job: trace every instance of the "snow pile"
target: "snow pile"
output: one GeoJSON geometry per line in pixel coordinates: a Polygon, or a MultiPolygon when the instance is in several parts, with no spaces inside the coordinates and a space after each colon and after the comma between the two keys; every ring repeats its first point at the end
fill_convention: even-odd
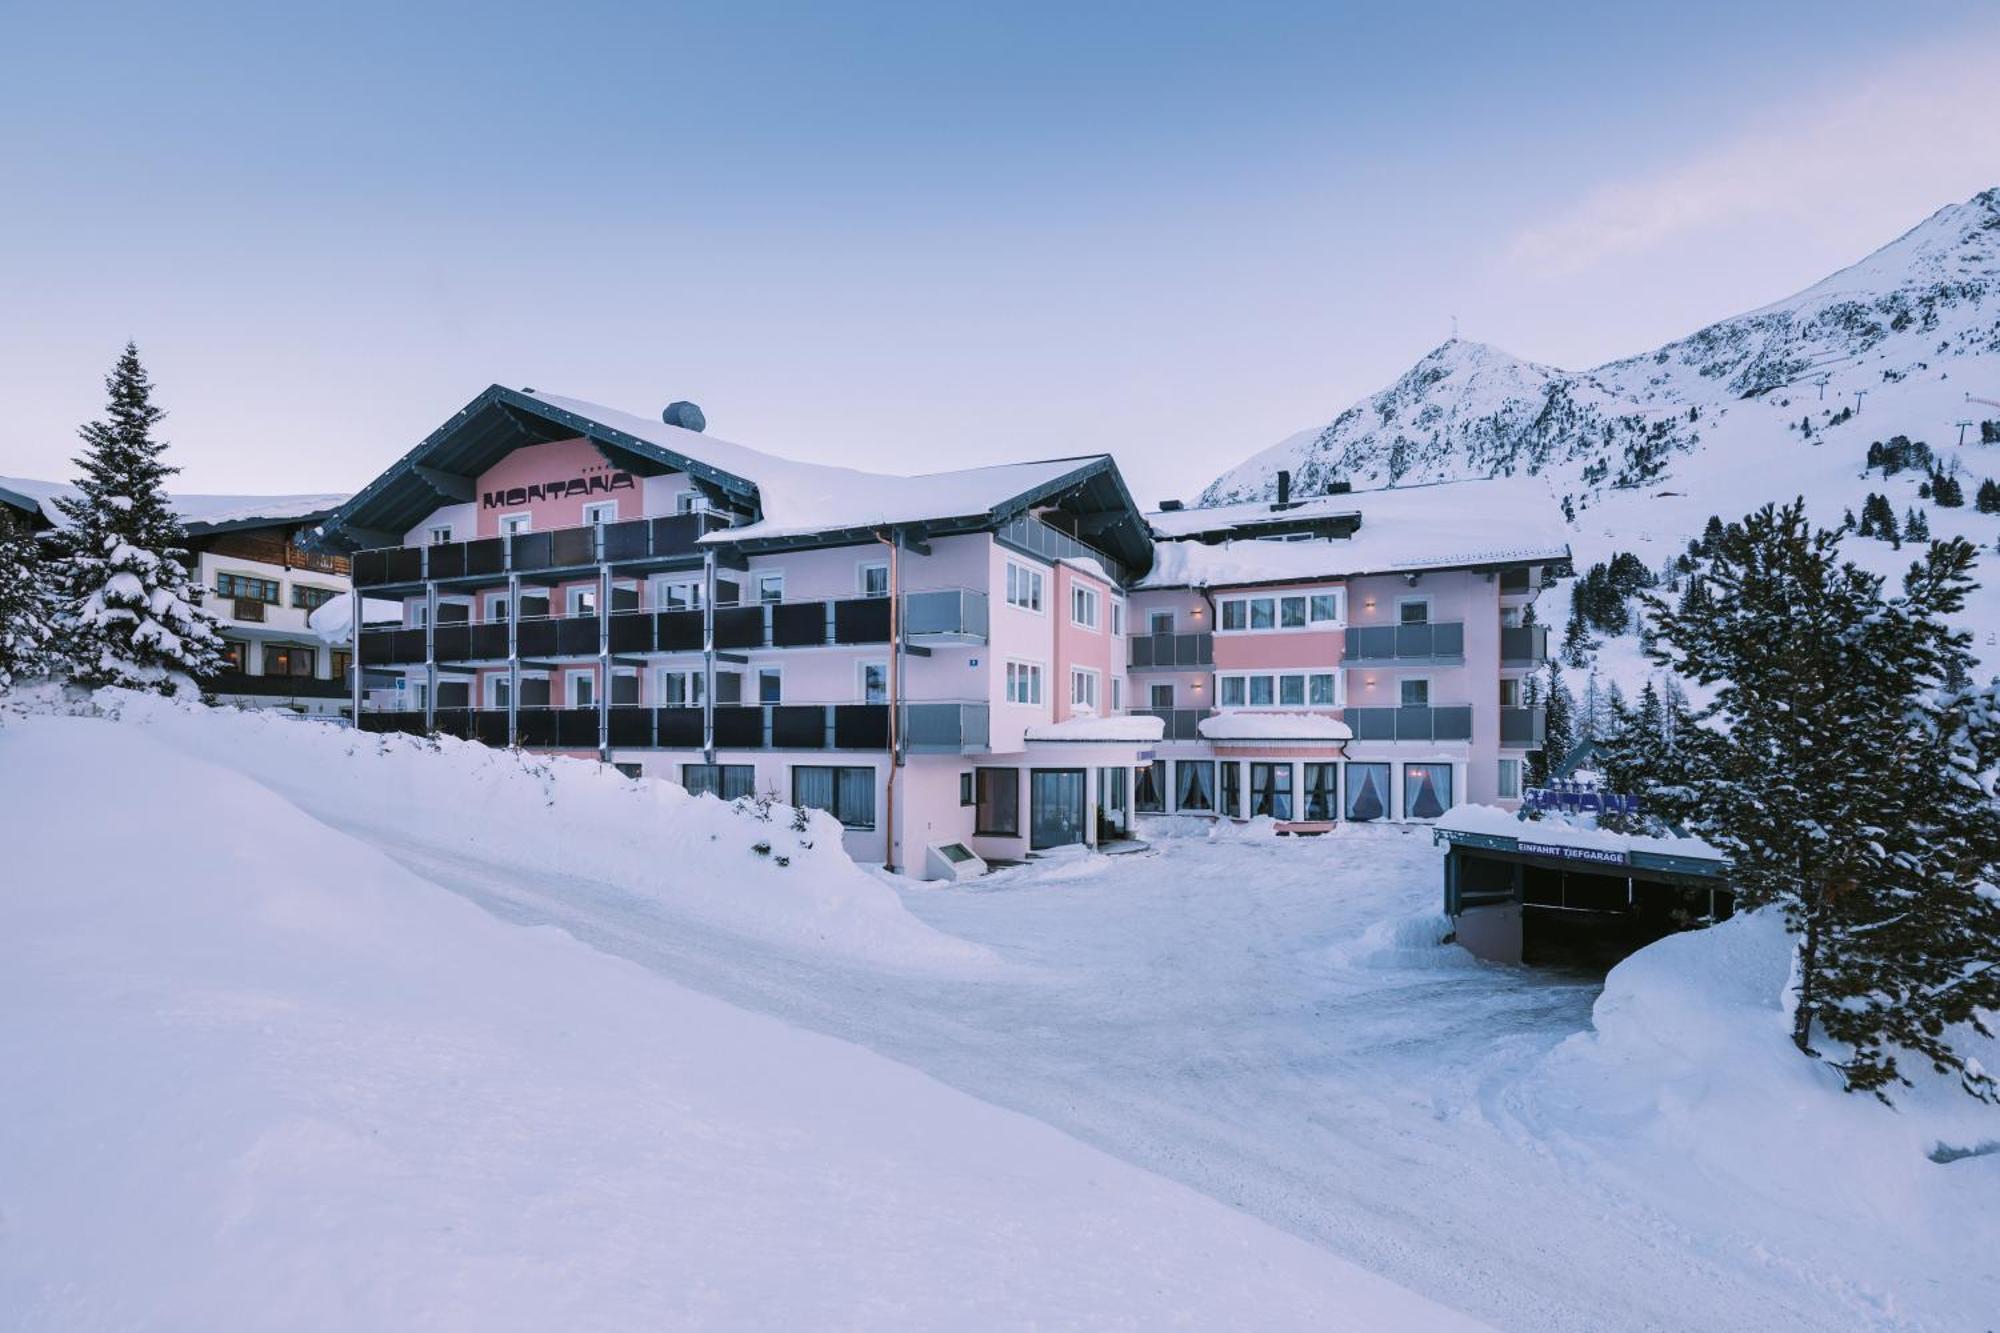
{"type": "Polygon", "coordinates": [[[585,948],[558,931],[507,926],[304,813],[262,784],[175,750],[170,726],[44,716],[0,727],[0,824],[10,863],[0,887],[0,1048],[9,1090],[0,1101],[0,1323],[31,1329],[513,1329],[1090,1327],[1460,1329],[1471,1322],[1241,1213],[863,1049],[738,1010],[585,948]]]}
{"type": "Polygon", "coordinates": [[[1455,930],[1450,917],[1440,911],[1379,920],[1369,925],[1358,937],[1335,946],[1330,952],[1332,961],[1343,966],[1362,969],[1439,971],[1474,969],[1485,966],[1462,949],[1446,945],[1455,930]]]}
{"type": "Polygon", "coordinates": [[[1840,1090],[1836,1074],[1791,1047],[1783,1004],[1792,944],[1775,912],[1744,914],[1708,929],[1669,936],[1629,957],[1611,972],[1593,1013],[1594,1031],[1568,1039],[1510,1094],[1511,1108],[1533,1141],[1554,1152],[1578,1176],[1610,1181],[1640,1195],[1717,1254],[1763,1253],[1764,1263],[1791,1263],[1794,1279],[1833,1287],[1889,1324],[1905,1312],[1911,1273],[1933,1276],[1918,1307],[1935,1317],[1943,1301],[1947,1327],[1985,1328],[2000,1303],[2000,1149],[1941,1163],[1954,1152],[2000,1144],[2000,1114],[1935,1081],[1898,1094],[1897,1110],[1840,1090]],[[1763,1248],[1771,1234],[1789,1238],[1791,1255],[1827,1255],[1823,1269],[1808,1258],[1780,1259],[1763,1248]]]}
{"type": "Polygon", "coordinates": [[[1132,713],[1108,716],[1077,716],[1058,723],[1034,724],[1026,727],[1023,732],[1025,740],[1045,742],[1129,742],[1144,743],[1160,741],[1164,732],[1164,719],[1132,713]]]}
{"type": "Polygon", "coordinates": [[[1593,816],[1550,815],[1533,821],[1497,807],[1475,804],[1453,807],[1435,821],[1433,827],[1446,831],[1506,837],[1548,845],[1723,860],[1723,853],[1705,840],[1691,836],[1668,837],[1618,832],[1597,828],[1593,816]]]}
{"type": "MultiPolygon", "coordinates": [[[[352,642],[352,597],[340,595],[314,609],[307,617],[308,626],[324,643],[343,644],[352,642]]],[[[404,610],[402,603],[388,599],[369,597],[363,599],[363,626],[390,623],[401,624],[404,610]]]]}
{"type": "Polygon", "coordinates": [[[1352,740],[1352,731],[1345,723],[1329,715],[1306,713],[1263,713],[1227,711],[1199,720],[1198,732],[1210,741],[1281,740],[1324,742],[1352,740]]]}
{"type": "Polygon", "coordinates": [[[634,781],[595,761],[534,756],[453,739],[371,735],[340,728],[301,725],[269,710],[214,709],[107,691],[109,711],[184,752],[237,768],[328,822],[472,860],[615,883],[628,892],[743,934],[896,965],[929,966],[980,962],[985,951],[927,928],[911,917],[894,891],[853,865],[831,816],[810,810],[802,822],[791,808],[771,802],[732,804],[658,780],[634,781]]]}

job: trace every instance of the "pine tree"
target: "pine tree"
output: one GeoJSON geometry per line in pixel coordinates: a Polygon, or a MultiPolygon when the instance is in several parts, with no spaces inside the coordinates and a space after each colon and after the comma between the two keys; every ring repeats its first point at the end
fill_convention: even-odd
{"type": "Polygon", "coordinates": [[[1576,706],[1573,697],[1562,679],[1560,665],[1553,660],[1548,663],[1544,691],[1545,720],[1544,739],[1545,767],[1548,774],[1553,775],[1559,772],[1576,744],[1574,718],[1576,706]]]}
{"type": "Polygon", "coordinates": [[[1571,615],[1566,627],[1560,651],[1561,659],[1573,667],[1582,668],[1595,646],[1584,620],[1580,604],[1573,602],[1571,615]]]}
{"type": "Polygon", "coordinates": [[[1931,535],[1927,517],[1913,506],[1907,513],[1902,536],[1911,541],[1928,541],[1931,535]]]}
{"type": "Polygon", "coordinates": [[[1695,829],[1724,850],[1746,906],[1779,905],[1796,937],[1788,999],[1795,1045],[1839,1070],[1849,1089],[1881,1096],[1908,1080],[1899,1062],[1913,1057],[1958,1077],[1968,1094],[2000,1101],[2000,1088],[1952,1045],[1958,1024],[1987,1035],[1981,1014],[2000,1009],[2000,900],[1988,888],[2000,850],[2000,686],[1954,694],[1942,683],[1969,660],[1969,636],[1948,624],[1966,603],[1975,551],[1962,539],[1931,544],[1905,577],[1899,595],[1884,596],[1884,580],[1840,559],[1838,532],[1811,530],[1801,502],[1757,512],[1718,548],[1704,576],[1715,583],[1715,597],[1694,617],[1656,604],[1661,636],[1655,658],[1716,689],[1713,702],[1684,723],[1674,762],[1695,829]]]}
{"type": "Polygon", "coordinates": [[[35,536],[16,524],[6,510],[0,510],[0,694],[23,682],[50,674],[54,667],[53,606],[47,573],[35,536]]]}
{"type": "Polygon", "coordinates": [[[1975,509],[1981,513],[2000,513],[2000,486],[1991,479],[1985,479],[1980,482],[1975,494],[1975,509]]]}
{"type": "Polygon", "coordinates": [[[1598,766],[1612,790],[1637,795],[1670,779],[1671,746],[1665,704],[1650,678],[1641,690],[1638,705],[1628,710],[1621,709],[1613,732],[1600,743],[1598,766]]]}
{"type": "Polygon", "coordinates": [[[1932,498],[1939,507],[1962,507],[1964,503],[1963,487],[1957,477],[1943,472],[1937,472],[1932,478],[1932,498]]]}
{"type": "Polygon", "coordinates": [[[78,459],[80,496],[55,501],[72,525],[63,535],[59,581],[63,600],[62,625],[70,675],[89,686],[117,685],[169,694],[193,689],[193,678],[212,674],[219,666],[220,642],[189,578],[185,532],[167,502],[162,483],[178,470],[160,460],[166,446],[151,433],[164,413],[151,402],[151,385],[133,344],[128,343],[107,380],[107,417],[80,429],[86,450],[78,459]]]}

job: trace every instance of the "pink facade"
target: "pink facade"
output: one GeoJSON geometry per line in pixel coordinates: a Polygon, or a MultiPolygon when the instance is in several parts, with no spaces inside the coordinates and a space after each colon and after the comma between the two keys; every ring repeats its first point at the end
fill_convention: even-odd
{"type": "Polygon", "coordinates": [[[582,525],[585,505],[616,503],[618,519],[640,517],[644,500],[638,477],[611,464],[597,447],[583,438],[520,447],[477,479],[477,535],[498,535],[503,516],[526,514],[533,532],[582,525]]]}

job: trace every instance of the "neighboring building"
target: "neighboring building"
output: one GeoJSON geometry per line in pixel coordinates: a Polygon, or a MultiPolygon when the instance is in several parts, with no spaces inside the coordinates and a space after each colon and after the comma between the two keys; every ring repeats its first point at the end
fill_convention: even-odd
{"type": "Polygon", "coordinates": [[[1439,522],[1442,487],[1141,515],[1108,456],[1094,454],[902,478],[792,462],[704,435],[698,411],[679,403],[656,421],[550,395],[493,386],[326,520],[311,544],[353,556],[356,599],[400,601],[401,624],[362,629],[355,702],[363,728],[458,736],[596,758],[728,797],[763,793],[835,813],[856,856],[923,873],[943,845],[960,844],[991,860],[1128,835],[1135,813],[1268,814],[1306,830],[1343,818],[1418,818],[1466,800],[1510,800],[1505,766],[1539,736],[1539,720],[1502,693],[1541,657],[1539,630],[1514,624],[1546,569],[1567,560],[1552,502],[1523,483],[1493,483],[1487,523],[1439,522]]]}

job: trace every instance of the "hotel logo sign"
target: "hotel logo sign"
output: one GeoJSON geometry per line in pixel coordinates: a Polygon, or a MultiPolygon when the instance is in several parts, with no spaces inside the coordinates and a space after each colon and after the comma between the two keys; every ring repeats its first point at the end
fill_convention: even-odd
{"type": "Polygon", "coordinates": [[[637,483],[633,474],[625,471],[590,472],[574,477],[482,492],[482,509],[499,509],[512,508],[542,501],[609,493],[636,488],[637,483]]]}

